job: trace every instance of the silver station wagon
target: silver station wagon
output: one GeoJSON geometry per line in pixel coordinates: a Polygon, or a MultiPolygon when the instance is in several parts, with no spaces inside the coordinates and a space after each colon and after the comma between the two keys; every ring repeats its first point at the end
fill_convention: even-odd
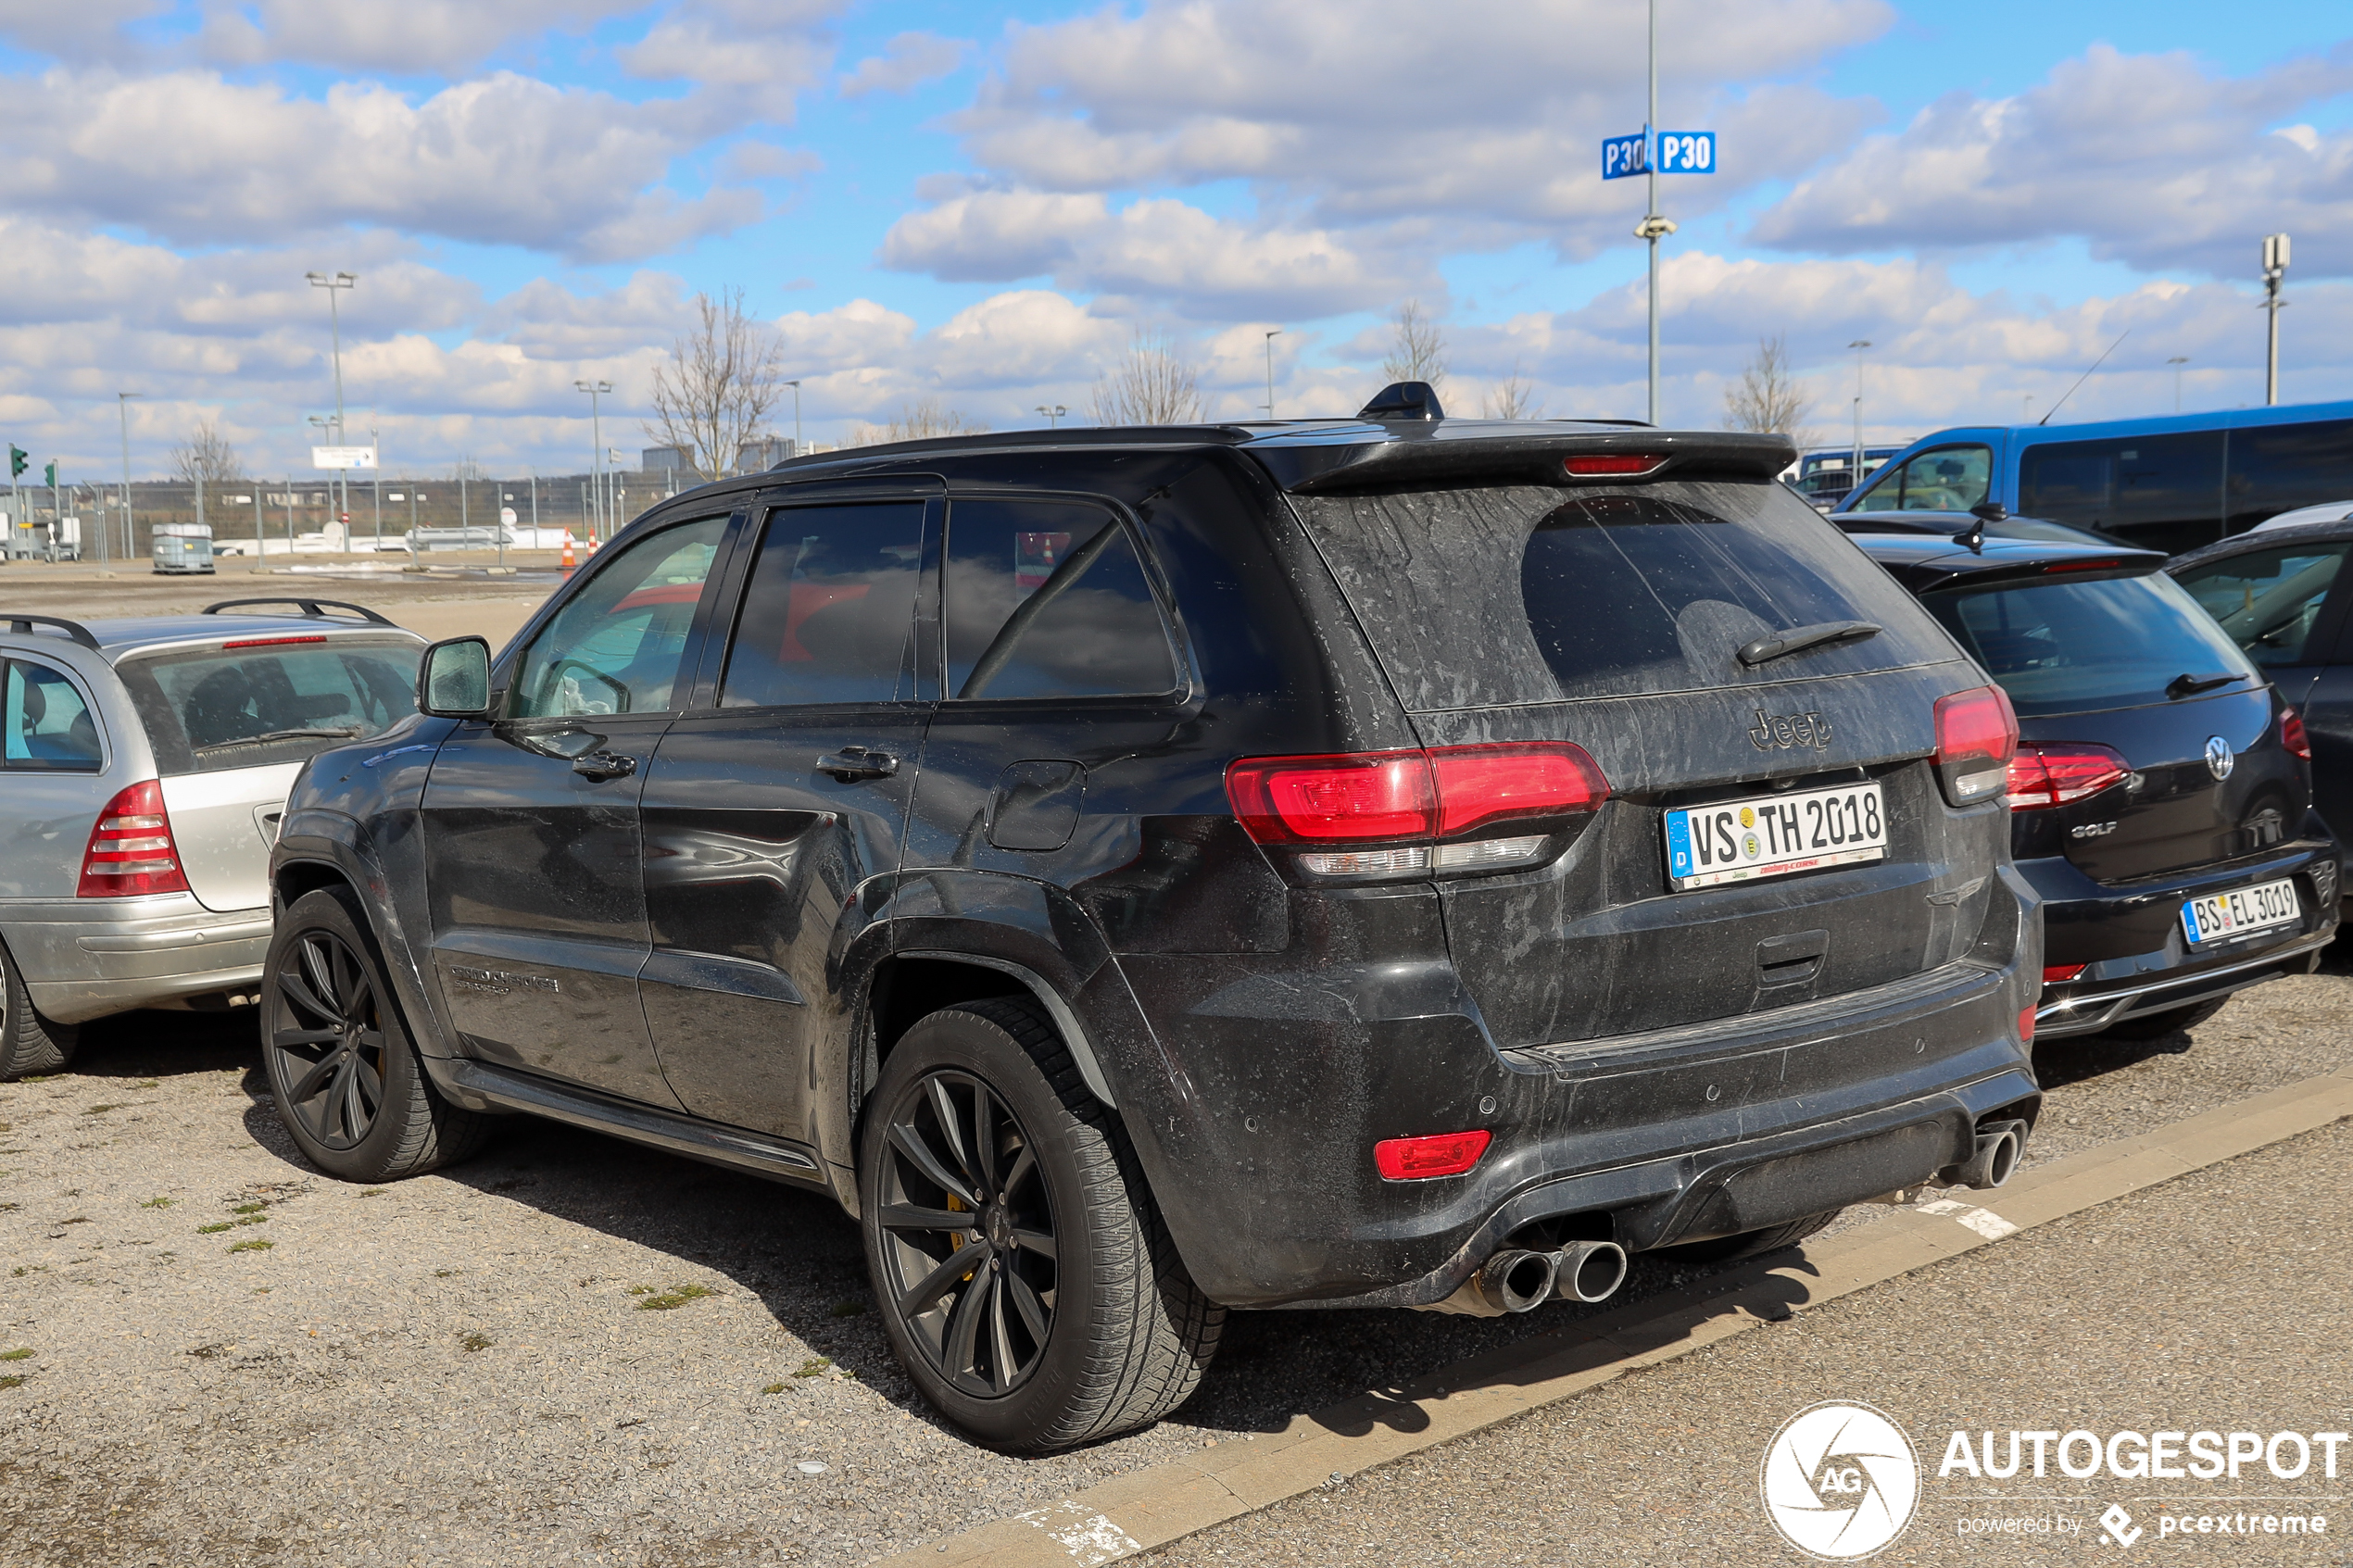
{"type": "Polygon", "coordinates": [[[254,1000],[271,934],[267,862],[288,789],[304,761],[327,746],[378,734],[414,711],[414,681],[423,639],[359,607],[326,599],[227,600],[195,615],[87,621],[0,609],[0,1079],[58,1070],[72,1057],[80,1023],[138,1008],[230,1009],[254,1000]]]}

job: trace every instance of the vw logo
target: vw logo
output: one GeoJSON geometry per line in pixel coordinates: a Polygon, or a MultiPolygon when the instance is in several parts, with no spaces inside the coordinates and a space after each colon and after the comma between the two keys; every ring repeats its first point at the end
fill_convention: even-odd
{"type": "Polygon", "coordinates": [[[2205,761],[2212,776],[2219,782],[2230,777],[2235,767],[2234,754],[2228,742],[2220,735],[2209,736],[2204,749],[2205,761]]]}
{"type": "Polygon", "coordinates": [[[1869,1558],[1894,1541],[1909,1524],[1919,1494],[1919,1463],[1907,1437],[1887,1416],[1865,1404],[1827,1400],[1803,1410],[1782,1424],[1767,1449],[1759,1478],[1764,1507],[1777,1530],[1792,1547],[1819,1560],[1843,1562],[1869,1558]]]}

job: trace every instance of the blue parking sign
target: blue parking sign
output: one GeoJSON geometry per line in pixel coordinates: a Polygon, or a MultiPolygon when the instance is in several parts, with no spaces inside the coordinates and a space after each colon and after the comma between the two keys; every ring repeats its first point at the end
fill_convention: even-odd
{"type": "Polygon", "coordinates": [[[1716,169],[1716,139],[1714,132],[1660,132],[1655,136],[1658,170],[1661,174],[1679,173],[1713,173],[1716,169]]]}
{"type": "Polygon", "coordinates": [[[1603,177],[1605,181],[1648,172],[1645,133],[1635,134],[1604,139],[1602,144],[1603,177]]]}

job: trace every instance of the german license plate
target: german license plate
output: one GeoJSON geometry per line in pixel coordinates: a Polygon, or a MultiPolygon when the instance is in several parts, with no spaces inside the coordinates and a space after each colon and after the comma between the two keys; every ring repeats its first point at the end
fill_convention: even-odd
{"type": "Polygon", "coordinates": [[[2300,903],[2293,880],[2282,880],[2189,900],[2183,905],[2181,917],[2189,941],[2194,945],[2229,939],[2270,928],[2296,922],[2300,919],[2300,903]]]}
{"type": "Polygon", "coordinates": [[[1680,891],[1883,859],[1889,838],[1881,784],[1866,783],[1824,789],[1790,792],[1667,811],[1665,823],[1669,885],[1680,891]]]}

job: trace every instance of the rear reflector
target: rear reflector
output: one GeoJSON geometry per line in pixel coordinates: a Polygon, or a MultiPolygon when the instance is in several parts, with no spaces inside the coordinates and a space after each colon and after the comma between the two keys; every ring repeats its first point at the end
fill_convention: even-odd
{"type": "Polygon", "coordinates": [[[180,866],[159,783],[154,779],[125,787],[102,809],[88,838],[77,888],[78,897],[122,897],[190,891],[189,884],[180,866]]]}
{"type": "Polygon", "coordinates": [[[323,643],[328,639],[322,634],[311,634],[230,641],[222,645],[222,651],[257,647],[323,643]]]}
{"type": "Polygon", "coordinates": [[[2284,747],[2295,757],[2309,761],[2313,755],[2304,722],[2292,708],[2284,712],[2281,721],[2281,738],[2284,747]]]}
{"type": "MultiPolygon", "coordinates": [[[[1507,743],[1373,753],[1240,759],[1228,765],[1226,785],[1237,817],[1255,842],[1269,845],[1313,845],[1452,838],[1501,822],[1591,812],[1605,801],[1610,791],[1599,767],[1582,748],[1566,742],[1507,743]]],[[[1409,858],[1373,863],[1374,858],[1358,851],[1346,870],[1361,872],[1490,864],[1516,853],[1499,847],[1525,841],[1489,840],[1404,851],[1409,858]]]]}
{"type": "Polygon", "coordinates": [[[1975,805],[1991,799],[2006,788],[2018,740],[2018,722],[2008,698],[2000,687],[1988,685],[1940,697],[1934,706],[1938,772],[1948,799],[1957,806],[1975,805]]]}
{"type": "Polygon", "coordinates": [[[1456,1133],[1383,1140],[1375,1144],[1375,1161],[1380,1176],[1390,1181],[1416,1180],[1461,1174],[1476,1166],[1492,1138],[1489,1131],[1481,1129],[1456,1133]]]}
{"type": "Polygon", "coordinates": [[[2107,746],[2094,744],[2063,743],[2028,746],[2013,759],[2008,769],[2008,801],[2013,809],[2040,809],[2073,803],[2102,792],[2131,777],[2131,770],[2121,756],[2107,746]]]}
{"type": "Polygon", "coordinates": [[[2083,972],[2089,964],[2080,964],[2046,966],[2043,972],[2043,979],[2045,984],[2070,982],[2083,972]]]}
{"type": "Polygon", "coordinates": [[[1642,454],[1596,454],[1569,457],[1564,459],[1563,470],[1569,477],[1585,478],[1618,477],[1641,477],[1655,472],[1666,465],[1667,458],[1662,455],[1642,454]]]}
{"type": "Polygon", "coordinates": [[[2018,1035],[2022,1044],[2031,1043],[2035,1033],[2036,1010],[2032,1005],[2020,1010],[2018,1021],[2018,1035]]]}

